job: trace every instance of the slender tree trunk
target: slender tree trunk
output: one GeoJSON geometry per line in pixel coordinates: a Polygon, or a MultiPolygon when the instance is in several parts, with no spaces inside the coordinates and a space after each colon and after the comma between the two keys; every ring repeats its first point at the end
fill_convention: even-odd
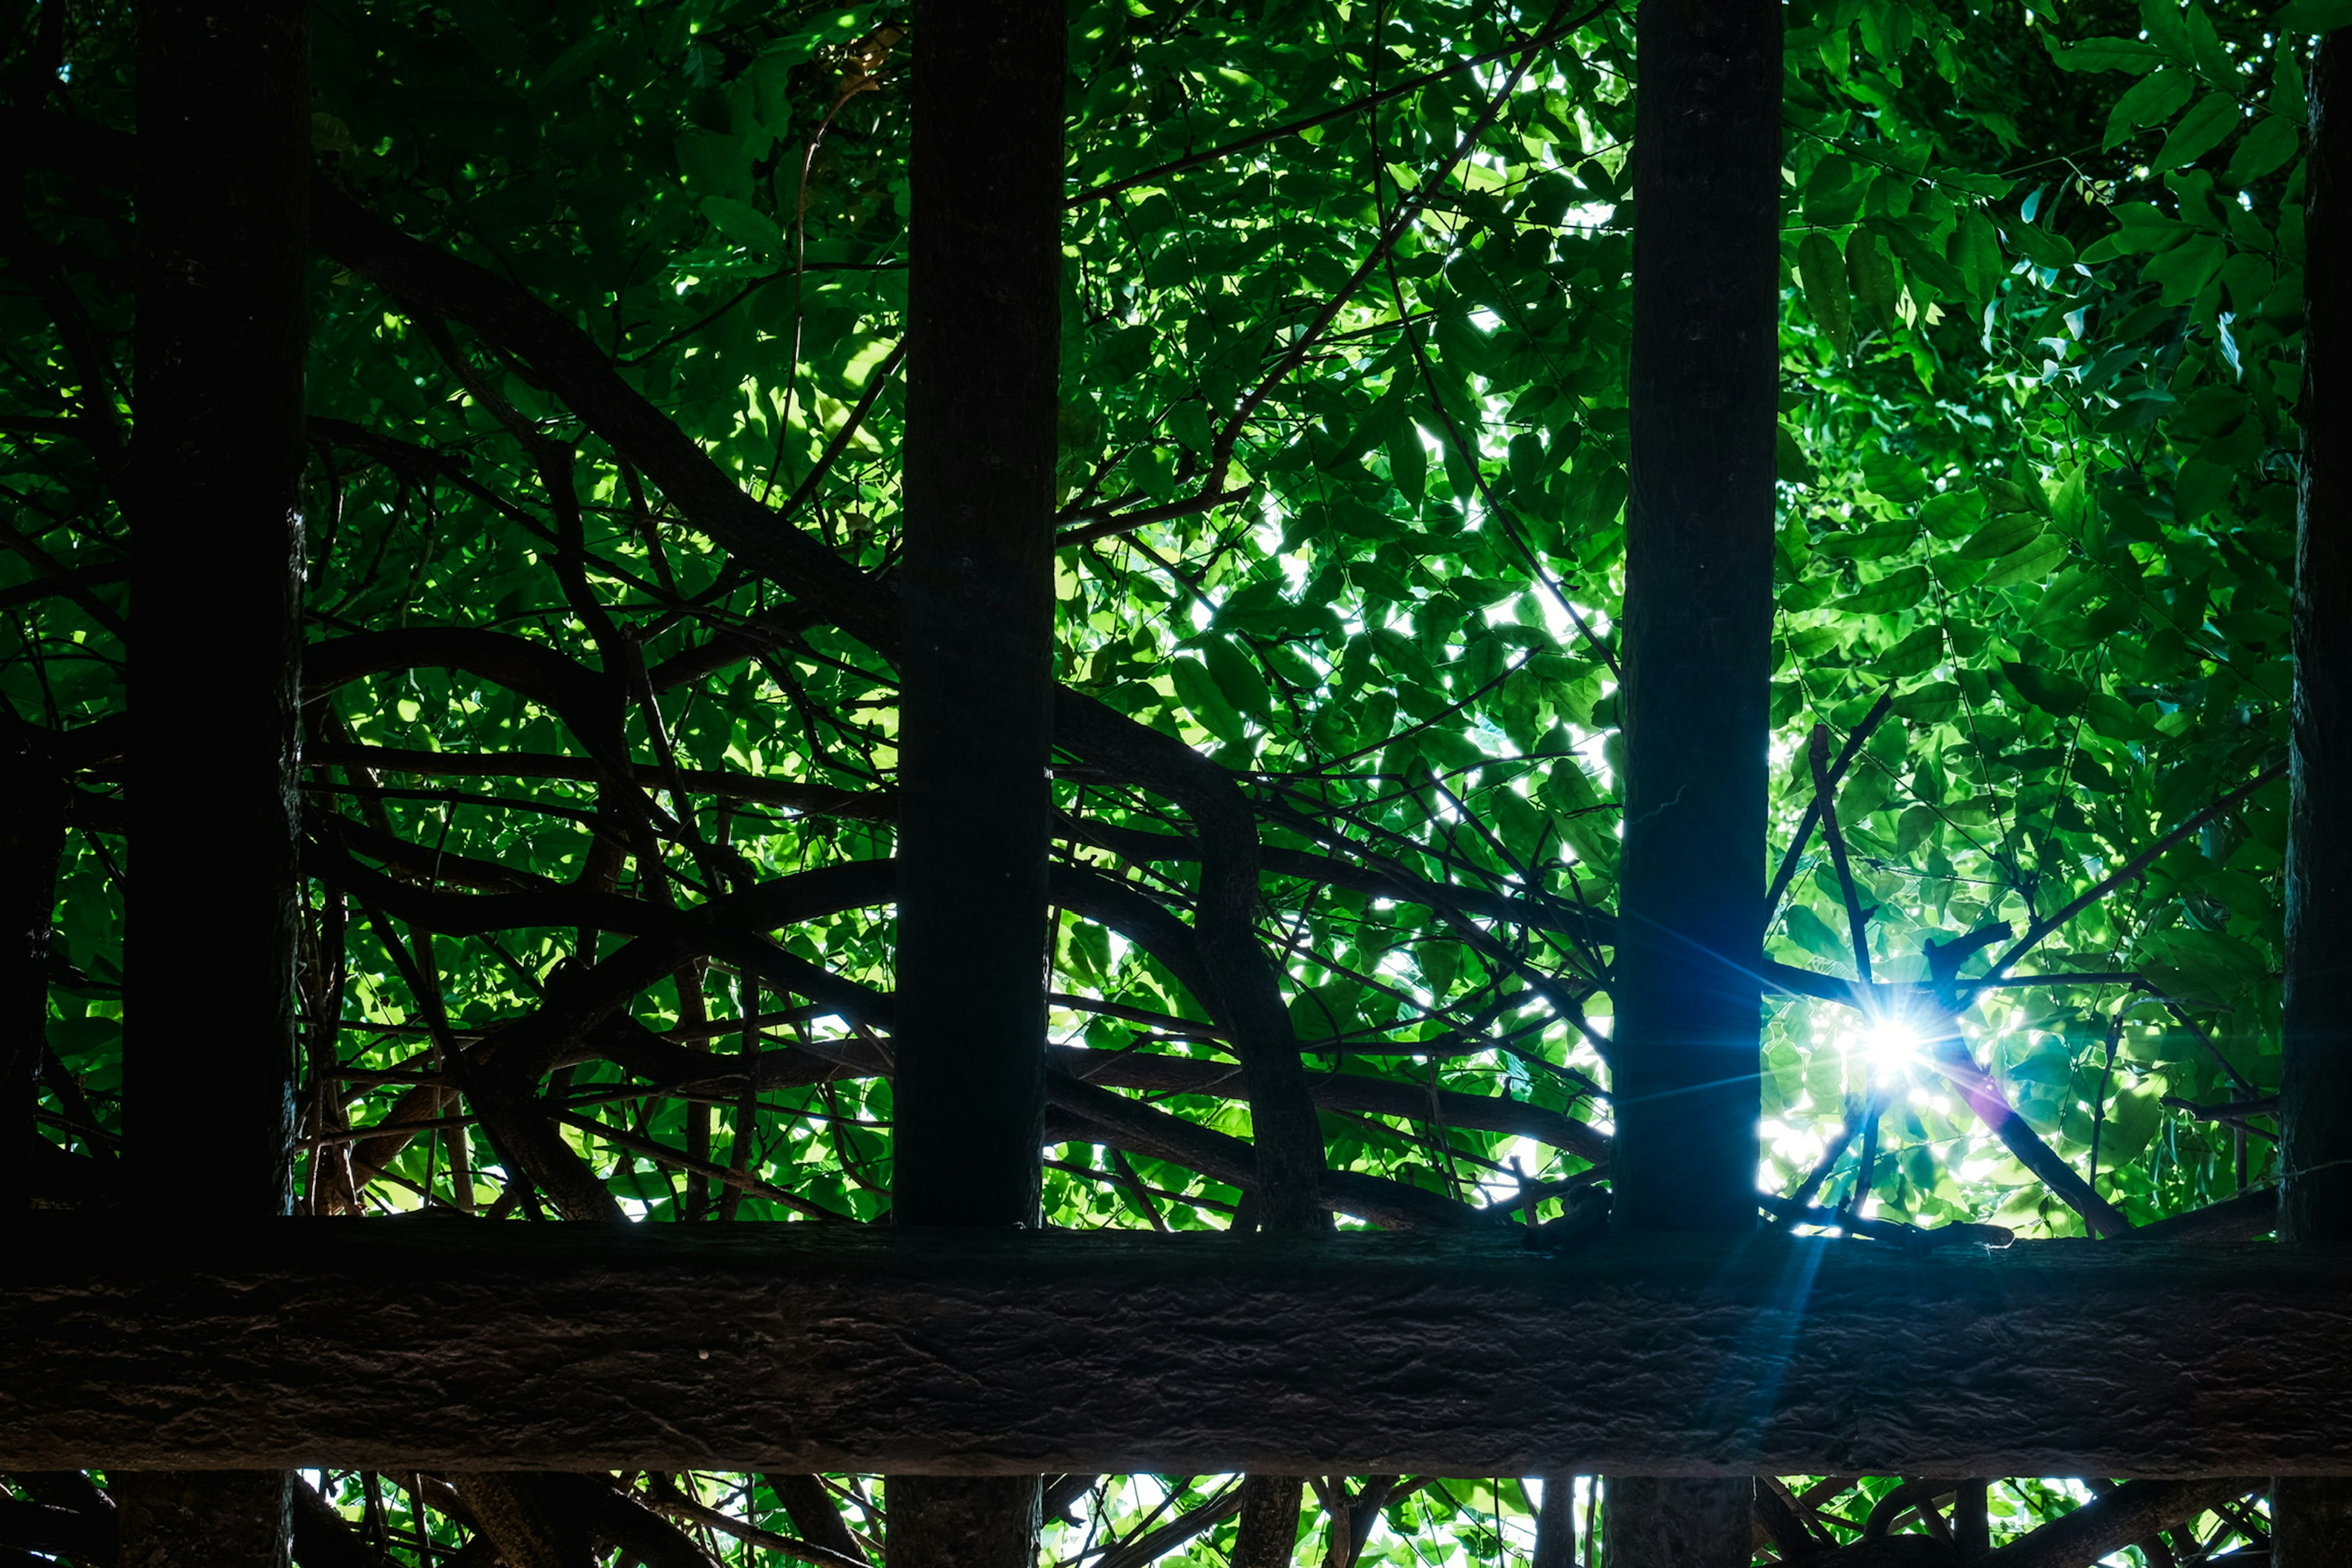
{"type": "MultiPolygon", "coordinates": [[[[135,431],[131,463],[146,659],[135,671],[142,730],[142,900],[131,966],[125,1146],[142,1193],[169,1203],[201,1163],[205,1209],[242,1220],[285,1215],[290,1204],[295,1045],[296,852],[304,321],[301,282],[308,249],[309,105],[301,0],[151,0],[140,7],[138,219],[142,262],[134,342],[135,431]],[[218,1030],[198,1032],[179,1020],[223,1017],[218,1030]],[[204,1129],[200,1135],[166,1136],[171,1123],[204,1129]]],[[[185,1563],[283,1565],[289,1551],[289,1479],[283,1472],[175,1472],[118,1477],[125,1568],[185,1563]]]]}
{"type": "Polygon", "coordinates": [[[1542,1479],[1543,1495],[1538,1510],[1530,1568],[1578,1568],[1575,1510],[1576,1477],[1567,1474],[1554,1474],[1542,1479]]]}
{"type": "MultiPolygon", "coordinates": [[[[1005,1227],[1037,1224],[1044,1108],[1053,599],[1052,543],[1057,431],[1066,21],[1057,0],[920,0],[909,40],[914,57],[901,725],[894,1218],[898,1225],[1005,1227]]],[[[1040,1523],[1035,1478],[973,1479],[907,1476],[889,1483],[892,1568],[1029,1568],[1040,1523]]]]}
{"type": "MultiPolygon", "coordinates": [[[[1781,19],[1778,0],[1642,0],[1637,23],[1630,499],[1624,616],[1624,832],[1612,1061],[1616,1121],[1613,1224],[1622,1230],[1751,1232],[1756,1225],[1757,1133],[1776,425],[1781,19]]],[[[1606,1522],[1609,1568],[1717,1568],[1749,1561],[1752,1483],[1744,1479],[1666,1479],[1612,1477],[1606,1522]]]]}
{"type": "MultiPolygon", "coordinates": [[[[2321,39],[2311,76],[2302,479],[2294,625],[2296,660],[2289,835],[2286,858],[2281,1237],[2291,1243],[2352,1241],[2352,40],[2340,32],[2321,39]]],[[[2278,1478],[2273,1494],[2275,1568],[2337,1568],[2352,1561],[2352,1478],[2278,1478]]]]}
{"type": "Polygon", "coordinates": [[[1305,1478],[1297,1475],[1253,1474],[1244,1480],[1230,1568],[1289,1568],[1296,1545],[1305,1478]]]}
{"type": "Polygon", "coordinates": [[[66,788],[44,730],[0,707],[0,1075],[4,1075],[15,1131],[0,1133],[0,1214],[19,1215],[31,1205],[33,1120],[46,1036],[50,943],[57,870],[63,842],[66,788]]]}

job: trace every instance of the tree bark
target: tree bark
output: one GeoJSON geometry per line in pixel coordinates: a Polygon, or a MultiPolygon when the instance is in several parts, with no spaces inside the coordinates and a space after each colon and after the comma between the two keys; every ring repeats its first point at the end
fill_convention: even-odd
{"type": "MultiPolygon", "coordinates": [[[[1781,16],[1774,0],[1643,0],[1638,13],[1629,503],[1624,611],[1624,823],[1611,1063],[1615,1118],[1612,1225],[1629,1231],[1749,1232],[1756,1225],[1757,1136],[1775,469],[1781,16]]],[[[1714,1568],[1749,1561],[1752,1482],[1742,1477],[1699,1480],[1612,1477],[1605,1524],[1610,1568],[1714,1568]]]]}
{"type": "Polygon", "coordinates": [[[207,1206],[244,1215],[284,1213],[290,1197],[301,523],[303,309],[310,126],[301,5],[288,0],[226,5],[160,0],[140,9],[139,110],[143,130],[136,200],[142,260],[134,341],[136,426],[132,451],[146,658],[136,671],[146,781],[139,790],[143,895],[133,936],[125,1147],[159,1195],[183,1180],[191,1151],[165,1135],[142,1136],[136,1123],[181,1122],[201,1106],[207,1206]],[[236,1022],[207,1038],[168,1028],[194,995],[217,998],[236,1022]]]}
{"type": "Polygon", "coordinates": [[[66,788],[45,731],[0,708],[0,1068],[7,1102],[16,1106],[0,1130],[0,1215],[17,1215],[32,1206],[36,1185],[33,1116],[47,1029],[49,953],[58,865],[63,844],[66,788]]]}
{"type": "Polygon", "coordinates": [[[1753,1558],[1753,1479],[1748,1477],[1719,1478],[1616,1476],[1609,1479],[1609,1504],[1603,1521],[1609,1568],[1709,1568],[1716,1564],[1746,1564],[1753,1558]]]}
{"type": "MultiPolygon", "coordinates": [[[[1044,1110],[1053,631],[1053,542],[1057,431],[1066,26],[1059,0],[920,0],[914,12],[902,681],[893,1219],[899,1225],[1007,1227],[1037,1224],[1044,1110]]],[[[906,1476],[890,1483],[892,1568],[1029,1568],[1041,1506],[1036,1477],[951,1479],[906,1476]]]]}
{"type": "Polygon", "coordinates": [[[1557,1473],[1542,1478],[1543,1494],[1538,1510],[1530,1568],[1579,1568],[1576,1549],[1575,1489],[1577,1477],[1557,1473]]]}
{"type": "MultiPolygon", "coordinates": [[[[200,1107],[207,1210],[237,1217],[283,1215],[290,1207],[294,1099],[299,626],[305,268],[310,158],[304,8],[299,0],[255,0],[232,5],[156,0],[139,8],[138,107],[143,146],[135,194],[142,264],[133,342],[135,417],[131,473],[147,660],[135,672],[142,728],[141,847],[143,886],[129,970],[125,1144],[139,1187],[158,1200],[184,1186],[191,1149],[161,1131],[200,1107]],[[233,1022],[207,1037],[167,1026],[194,995],[216,998],[233,1022]]],[[[286,1564],[291,1534],[289,1476],[194,1470],[118,1477],[125,1568],[187,1563],[286,1564]]]]}
{"type": "Polygon", "coordinates": [[[1296,1544],[1305,1480],[1303,1476],[1263,1473],[1247,1476],[1244,1483],[1234,1546],[1231,1559],[1232,1568],[1289,1568],[1296,1544]]]}
{"type": "Polygon", "coordinates": [[[118,1568],[183,1568],[198,1563],[224,1568],[287,1568],[292,1538],[291,1489],[295,1478],[288,1471],[152,1471],[115,1474],[110,1479],[119,1513],[118,1568]]]}
{"type": "Polygon", "coordinates": [[[138,1467],[847,1470],[1032,1476],[1041,1471],[1483,1476],[1543,1473],[2100,1475],[2340,1474],[2352,1465],[2352,1249],[2021,1242],[2001,1252],[1759,1235],[1740,1245],[1706,1234],[1597,1239],[1564,1259],[1517,1238],[937,1232],[794,1224],[709,1227],[300,1219],[188,1237],[173,1219],[95,1227],[84,1216],[30,1215],[23,1246],[0,1254],[0,1469],[138,1467]]]}
{"type": "MultiPolygon", "coordinates": [[[[2292,1243],[2352,1241],[2352,42],[2340,31],[2319,40],[2311,76],[2306,215],[2306,289],[2302,468],[2294,624],[2296,665],[2286,875],[2280,1210],[2280,1238],[2292,1243]]],[[[2275,1568],[2309,1568],[2352,1562],[2352,1478],[2294,1479],[2273,1495],[2275,1568]]]]}

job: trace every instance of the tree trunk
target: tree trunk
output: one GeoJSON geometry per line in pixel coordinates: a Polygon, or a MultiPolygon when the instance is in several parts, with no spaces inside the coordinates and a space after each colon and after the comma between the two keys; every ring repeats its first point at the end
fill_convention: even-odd
{"type": "MultiPolygon", "coordinates": [[[[925,0],[914,9],[903,642],[893,1210],[897,1225],[1006,1227],[1037,1224],[1044,1105],[1053,614],[1053,521],[1057,442],[1063,96],[1067,39],[1061,5],[1035,0],[925,0]]],[[[890,1482],[892,1568],[1028,1568],[1040,1521],[1035,1478],[976,1480],[906,1476],[890,1482]]]]}
{"type": "Polygon", "coordinates": [[[1289,1568],[1297,1541],[1299,1515],[1305,1482],[1301,1475],[1252,1474],[1244,1479],[1231,1568],[1289,1568]]]}
{"type": "MultiPolygon", "coordinates": [[[[2340,32],[2320,40],[2311,76],[2302,472],[2294,626],[2296,663],[2286,885],[2280,1234],[2288,1242],[2340,1243],[2352,1239],[2352,104],[2344,99],[2352,72],[2352,41],[2340,32]]],[[[2283,1478],[2273,1494],[2275,1568],[2315,1568],[2352,1562],[2352,1479],[2283,1478]]]]}
{"type": "Polygon", "coordinates": [[[240,1216],[285,1213],[290,1194],[301,519],[303,304],[310,134],[301,5],[290,0],[226,5],[162,0],[141,8],[139,228],[143,261],[134,340],[136,427],[132,452],[147,659],[140,665],[142,899],[131,969],[126,1135],[143,1184],[159,1195],[184,1182],[200,1151],[208,1208],[240,1216]],[[139,1131],[141,1118],[203,1129],[200,1147],[139,1131]],[[200,1036],[171,1023],[219,1008],[234,1022],[200,1036]]]}
{"type": "Polygon", "coordinates": [[[121,1543],[116,1560],[120,1568],[185,1568],[193,1563],[215,1568],[287,1568],[291,1546],[291,1471],[124,1472],[110,1477],[117,1504],[121,1543]]]}
{"type": "Polygon", "coordinates": [[[31,1207],[34,1172],[28,1162],[36,1132],[32,1122],[47,1027],[49,951],[58,865],[63,843],[66,789],[44,731],[0,706],[0,1078],[17,1110],[7,1117],[15,1131],[0,1131],[0,1212],[14,1216],[31,1207]]]}
{"type": "Polygon", "coordinates": [[[1575,1476],[1556,1473],[1543,1478],[1543,1495],[1538,1510],[1530,1568],[1578,1568],[1575,1509],[1575,1476]]]}
{"type": "MultiPolygon", "coordinates": [[[[1781,16],[1774,0],[1643,0],[1638,15],[1630,473],[1624,626],[1624,825],[1612,1042],[1614,1225],[1625,1230],[1748,1233],[1756,1225],[1757,1129],[1776,426],[1781,16]]],[[[1606,1527],[1610,1568],[1710,1568],[1749,1561],[1752,1482],[1612,1477],[1606,1527]]]]}
{"type": "MultiPolygon", "coordinates": [[[[297,782],[305,319],[310,125],[303,10],[298,0],[254,0],[233,5],[158,0],[139,8],[142,155],[136,197],[142,262],[134,344],[133,489],[146,660],[135,672],[142,724],[139,841],[144,888],[128,992],[132,1004],[126,1066],[126,1150],[144,1194],[167,1202],[201,1158],[207,1209],[240,1220],[285,1215],[290,1204],[293,1124],[297,782]],[[219,1010],[228,1022],[202,1034],[173,1022],[219,1010]],[[204,1129],[196,1144],[161,1132],[173,1123],[204,1129]]],[[[123,1564],[286,1564],[290,1545],[289,1479],[286,1473],[180,1471],[120,1475],[123,1564]]]]}

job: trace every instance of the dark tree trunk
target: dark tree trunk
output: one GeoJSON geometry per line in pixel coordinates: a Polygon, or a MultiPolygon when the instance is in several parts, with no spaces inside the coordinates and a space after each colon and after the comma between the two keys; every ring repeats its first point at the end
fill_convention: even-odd
{"type": "Polygon", "coordinates": [[[300,283],[306,253],[310,127],[301,15],[299,0],[256,0],[234,5],[162,0],[141,7],[139,223],[142,261],[135,338],[134,476],[145,658],[135,670],[142,736],[142,897],[133,929],[125,1144],[152,1193],[182,1184],[200,1156],[210,1209],[240,1216],[285,1213],[290,1195],[296,870],[295,847],[304,321],[300,283]],[[205,1016],[228,1020],[216,1033],[196,1033],[176,1022],[205,1016]],[[168,1123],[204,1129],[196,1144],[161,1132],[168,1123]]]}
{"type": "Polygon", "coordinates": [[[1574,1507],[1576,1478],[1566,1473],[1543,1477],[1543,1495],[1538,1511],[1530,1568],[1578,1568],[1575,1510],[1574,1507]]]}
{"type": "Polygon", "coordinates": [[[15,1215],[30,1207],[36,1181],[32,1163],[37,1079],[41,1069],[47,1023],[49,951],[58,864],[64,838],[65,785],[45,731],[0,708],[0,1066],[8,1102],[17,1106],[0,1131],[0,1213],[15,1215]]]}
{"type": "Polygon", "coordinates": [[[901,705],[895,1215],[900,1225],[1013,1226],[1035,1223],[1043,1105],[1054,489],[1059,306],[1063,28],[1059,6],[1025,0],[935,0],[916,11],[906,496],[905,639],[901,705]]]}
{"type": "MultiPolygon", "coordinates": [[[[126,1062],[126,1145],[142,1189],[159,1199],[182,1187],[200,1160],[210,1211],[240,1218],[285,1215],[291,1200],[297,870],[296,853],[304,318],[310,154],[306,48],[300,0],[251,0],[234,5],[158,0],[139,8],[142,157],[136,195],[142,260],[134,346],[133,500],[147,659],[135,671],[142,731],[142,885],[128,994],[134,1005],[126,1062]],[[163,1135],[170,1123],[204,1129],[198,1142],[163,1135]],[[201,1034],[180,1020],[222,1016],[218,1030],[201,1034]]],[[[289,1477],[283,1473],[184,1471],[118,1477],[125,1568],[197,1562],[283,1565],[290,1547],[289,1477]]]]}
{"type": "Polygon", "coordinates": [[[1251,1474],[1244,1482],[1234,1547],[1231,1555],[1231,1568],[1289,1568],[1297,1541],[1300,1509],[1305,1485],[1304,1478],[1297,1475],[1251,1474]]]}
{"type": "MultiPolygon", "coordinates": [[[[898,1226],[1017,1226],[1037,1223],[1044,1107],[1053,614],[1053,521],[1057,439],[1065,20],[1055,0],[925,0],[915,7],[904,576],[893,1215],[898,1226]]],[[[1029,1568],[1041,1506],[1035,1478],[960,1479],[906,1476],[890,1482],[892,1568],[1029,1568]]]]}
{"type": "Polygon", "coordinates": [[[152,1471],[118,1474],[110,1479],[119,1509],[120,1546],[115,1561],[119,1568],[185,1568],[193,1563],[226,1568],[287,1568],[292,1536],[291,1489],[296,1478],[289,1471],[152,1471]]]}
{"type": "MultiPolygon", "coordinates": [[[[2294,625],[2296,668],[2286,889],[2280,1233],[2290,1243],[2352,1241],[2352,42],[2339,32],[2320,40],[2311,76],[2302,479],[2294,625]]],[[[2283,1479],[2273,1497],[2275,1568],[2307,1568],[2352,1563],[2352,1479],[2283,1479]]]]}
{"type": "MultiPolygon", "coordinates": [[[[1756,1223],[1757,1130],[1776,426],[1781,16],[1777,0],[1642,0],[1637,20],[1630,496],[1624,613],[1624,828],[1612,1041],[1614,1226],[1626,1230],[1752,1231],[1756,1223]]],[[[1749,1561],[1751,1485],[1745,1480],[1612,1478],[1606,1523],[1610,1568],[1710,1568],[1749,1561]]]]}

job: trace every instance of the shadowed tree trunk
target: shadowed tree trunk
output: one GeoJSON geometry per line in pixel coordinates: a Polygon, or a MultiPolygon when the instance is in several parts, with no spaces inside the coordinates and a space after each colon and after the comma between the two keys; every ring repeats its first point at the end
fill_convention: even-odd
{"type": "Polygon", "coordinates": [[[1231,1568],[1287,1568],[1296,1546],[1300,1506],[1305,1485],[1304,1477],[1275,1474],[1251,1475],[1244,1480],[1231,1568]]]}
{"type": "Polygon", "coordinates": [[[0,1073],[5,1073],[13,1131],[0,1137],[5,1168],[0,1174],[0,1204],[11,1216],[30,1206],[34,1173],[26,1161],[34,1152],[32,1121],[47,1026],[48,964],[57,870],[64,836],[65,787],[46,733],[11,710],[0,710],[0,934],[6,946],[0,953],[0,1073]]]}
{"type": "MultiPolygon", "coordinates": [[[[902,680],[893,1219],[898,1225],[1012,1227],[1037,1223],[1044,1107],[1053,602],[1052,550],[1059,348],[1063,90],[1067,39],[1059,0],[927,0],[914,10],[902,680]]],[[[1037,1479],[908,1478],[889,1484],[892,1568],[1029,1568],[1040,1521],[1037,1479]]]]}
{"type": "MultiPolygon", "coordinates": [[[[289,1208],[293,1116],[296,847],[304,322],[301,280],[308,244],[309,110],[302,5],[295,0],[224,5],[158,0],[139,9],[142,154],[136,195],[142,266],[134,340],[133,498],[146,658],[133,671],[141,721],[142,900],[130,968],[125,1147],[148,1193],[184,1189],[200,1152],[207,1209],[237,1220],[280,1215],[289,1208]],[[200,1032],[173,1021],[216,1015],[224,1026],[200,1032]]],[[[120,1476],[123,1564],[284,1564],[290,1543],[289,1475],[270,1472],[170,1472],[120,1476]]]]}
{"type": "MultiPolygon", "coordinates": [[[[2289,838],[2286,857],[2281,1237],[2288,1242],[2340,1243],[2352,1239],[2352,106],[2344,100],[2352,66],[2352,44],[2341,31],[2320,41],[2311,78],[2302,480],[2294,626],[2296,662],[2289,838]]],[[[2273,1494],[2275,1568],[2312,1568],[2352,1563],[2352,1479],[2280,1477],[2273,1494]]]]}
{"type": "MultiPolygon", "coordinates": [[[[1781,16],[1776,0],[1643,0],[1638,16],[1629,504],[1624,615],[1624,826],[1612,1042],[1614,1226],[1626,1230],[1750,1232],[1755,1227],[1761,942],[1775,469],[1781,16]]],[[[1748,1561],[1752,1482],[1612,1477],[1605,1524],[1610,1568],[1710,1568],[1748,1561]]]]}

